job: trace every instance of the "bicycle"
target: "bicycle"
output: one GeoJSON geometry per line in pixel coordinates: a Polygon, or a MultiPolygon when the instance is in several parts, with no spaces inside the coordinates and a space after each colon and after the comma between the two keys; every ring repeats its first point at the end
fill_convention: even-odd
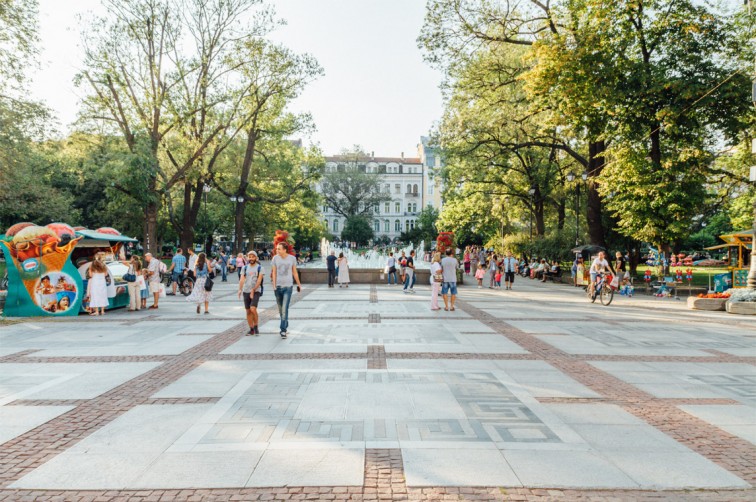
{"type": "Polygon", "coordinates": [[[602,305],[607,306],[611,304],[614,294],[614,288],[611,286],[612,276],[613,275],[609,274],[599,273],[596,284],[591,287],[586,288],[586,290],[588,297],[591,301],[591,303],[595,303],[596,298],[600,296],[600,301],[602,305]]]}
{"type": "MultiPolygon", "coordinates": [[[[186,296],[190,295],[194,286],[194,279],[188,274],[187,270],[183,270],[182,276],[177,282],[177,291],[186,296]]],[[[171,291],[170,290],[172,283],[172,273],[164,273],[162,279],[162,281],[167,291],[171,291]]]]}

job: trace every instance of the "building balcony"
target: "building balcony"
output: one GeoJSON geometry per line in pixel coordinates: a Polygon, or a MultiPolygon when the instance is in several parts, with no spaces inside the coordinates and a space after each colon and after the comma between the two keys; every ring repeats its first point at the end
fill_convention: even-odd
{"type": "Polygon", "coordinates": [[[406,192],[405,195],[405,197],[419,197],[420,195],[419,193],[411,192],[406,192]]]}

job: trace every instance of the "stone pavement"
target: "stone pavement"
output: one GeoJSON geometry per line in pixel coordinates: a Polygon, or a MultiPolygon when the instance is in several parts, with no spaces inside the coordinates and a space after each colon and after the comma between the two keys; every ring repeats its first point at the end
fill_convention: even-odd
{"type": "Polygon", "coordinates": [[[181,296],[164,298],[159,310],[134,313],[114,310],[102,318],[46,319],[0,325],[0,501],[35,500],[658,500],[756,500],[756,320],[727,314],[687,311],[682,301],[617,297],[610,307],[589,303],[581,292],[568,286],[544,284],[518,278],[513,292],[461,287],[457,311],[429,311],[429,287],[418,284],[416,295],[404,295],[399,287],[356,285],[346,289],[309,286],[293,299],[289,339],[279,339],[273,295],[267,290],[262,300],[261,337],[246,337],[242,306],[232,285],[218,284],[210,315],[197,315],[181,296]]]}

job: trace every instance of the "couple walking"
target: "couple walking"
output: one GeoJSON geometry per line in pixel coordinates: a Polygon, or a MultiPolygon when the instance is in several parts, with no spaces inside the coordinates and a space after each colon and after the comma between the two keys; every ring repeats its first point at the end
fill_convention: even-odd
{"type": "Polygon", "coordinates": [[[457,271],[460,267],[459,261],[454,257],[453,250],[450,248],[446,250],[446,255],[442,260],[440,251],[436,251],[433,256],[431,266],[431,283],[432,287],[431,296],[431,310],[440,310],[438,303],[439,288],[445,305],[444,310],[449,311],[454,311],[457,294],[457,271]]]}
{"type": "MultiPolygon", "coordinates": [[[[296,257],[288,253],[287,244],[279,243],[276,247],[276,254],[271,263],[271,278],[274,294],[280,317],[280,326],[279,333],[282,339],[286,339],[288,335],[288,312],[295,281],[297,285],[297,292],[301,292],[301,284],[296,265],[296,257]]],[[[247,320],[249,327],[248,335],[259,335],[259,318],[257,310],[260,298],[263,293],[264,273],[261,266],[258,262],[258,255],[254,250],[247,253],[248,262],[240,271],[240,279],[238,291],[238,298],[243,296],[247,320]]]]}

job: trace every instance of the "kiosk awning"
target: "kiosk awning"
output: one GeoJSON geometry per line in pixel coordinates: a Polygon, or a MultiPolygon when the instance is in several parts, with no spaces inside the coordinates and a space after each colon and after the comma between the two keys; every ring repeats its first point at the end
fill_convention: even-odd
{"type": "Polygon", "coordinates": [[[131,238],[127,236],[102,233],[92,230],[86,230],[82,230],[76,231],[77,236],[82,236],[86,240],[96,240],[108,242],[137,242],[137,239],[131,238]]]}

